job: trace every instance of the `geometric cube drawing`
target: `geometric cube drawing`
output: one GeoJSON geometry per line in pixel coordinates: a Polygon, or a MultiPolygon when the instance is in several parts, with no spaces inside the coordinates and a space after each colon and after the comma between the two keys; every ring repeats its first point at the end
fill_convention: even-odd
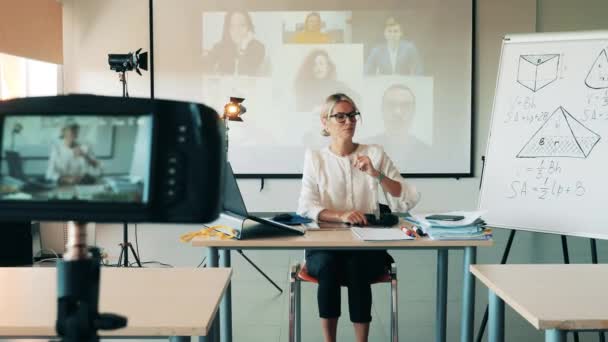
{"type": "Polygon", "coordinates": [[[560,105],[543,124],[521,150],[517,155],[517,158],[567,157],[574,158],[586,158],[600,140],[600,136],[585,126],[577,120],[560,105]]]}
{"type": "Polygon", "coordinates": [[[541,55],[521,55],[519,60],[517,82],[534,92],[539,90],[551,83],[557,79],[559,63],[559,54],[545,54],[541,55]]]}
{"type": "Polygon", "coordinates": [[[596,59],[589,72],[585,80],[585,84],[590,88],[595,89],[601,89],[608,88],[608,48],[602,50],[596,59]]]}

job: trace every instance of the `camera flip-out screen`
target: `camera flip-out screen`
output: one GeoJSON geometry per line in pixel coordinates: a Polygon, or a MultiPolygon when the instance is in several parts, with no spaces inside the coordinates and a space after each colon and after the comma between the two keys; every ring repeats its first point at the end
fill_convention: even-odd
{"type": "Polygon", "coordinates": [[[150,188],[150,172],[153,118],[151,114],[133,115],[25,115],[5,116],[3,125],[1,153],[4,157],[0,164],[4,176],[0,181],[0,198],[4,200],[27,201],[70,201],[148,203],[150,188]]]}
{"type": "Polygon", "coordinates": [[[224,124],[215,111],[202,104],[177,101],[82,95],[66,95],[49,97],[14,99],[0,102],[0,221],[17,220],[113,222],[202,223],[215,220],[221,208],[221,194],[226,153],[224,124]]]}

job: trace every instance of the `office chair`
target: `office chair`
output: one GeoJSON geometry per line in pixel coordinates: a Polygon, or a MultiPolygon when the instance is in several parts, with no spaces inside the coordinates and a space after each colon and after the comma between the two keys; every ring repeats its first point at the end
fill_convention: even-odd
{"type": "MultiPolygon", "coordinates": [[[[289,275],[290,284],[289,291],[289,342],[301,342],[301,282],[307,282],[318,283],[317,279],[308,273],[305,262],[301,262],[291,267],[289,275]]],[[[399,342],[398,333],[398,314],[397,275],[396,266],[393,262],[384,274],[371,283],[373,284],[382,283],[390,283],[391,302],[390,307],[391,320],[390,329],[390,342],[399,342]]]]}

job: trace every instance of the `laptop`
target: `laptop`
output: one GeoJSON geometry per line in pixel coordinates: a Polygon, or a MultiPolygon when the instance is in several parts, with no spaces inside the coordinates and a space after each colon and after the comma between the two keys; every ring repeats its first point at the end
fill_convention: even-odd
{"type": "Polygon", "coordinates": [[[52,189],[55,185],[51,182],[49,182],[42,178],[32,178],[27,176],[23,170],[23,162],[21,157],[18,152],[6,150],[5,155],[9,176],[24,182],[22,190],[27,191],[35,191],[52,189]]]}
{"type": "Polygon", "coordinates": [[[255,224],[248,224],[245,222],[240,229],[237,238],[244,239],[255,237],[278,235],[304,235],[306,230],[305,228],[299,225],[295,226],[286,225],[286,224],[272,220],[251,215],[248,212],[240,191],[237,182],[230,164],[227,162],[225,170],[223,210],[225,214],[250,220],[255,222],[255,224]]]}

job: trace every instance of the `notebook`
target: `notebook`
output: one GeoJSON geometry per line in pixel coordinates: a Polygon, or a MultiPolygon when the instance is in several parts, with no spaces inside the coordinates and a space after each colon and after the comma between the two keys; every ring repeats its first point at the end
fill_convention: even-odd
{"type": "Polygon", "coordinates": [[[361,240],[368,241],[388,241],[409,240],[413,240],[414,238],[405,234],[406,233],[398,228],[372,228],[354,227],[350,229],[356,237],[361,240]]]}

